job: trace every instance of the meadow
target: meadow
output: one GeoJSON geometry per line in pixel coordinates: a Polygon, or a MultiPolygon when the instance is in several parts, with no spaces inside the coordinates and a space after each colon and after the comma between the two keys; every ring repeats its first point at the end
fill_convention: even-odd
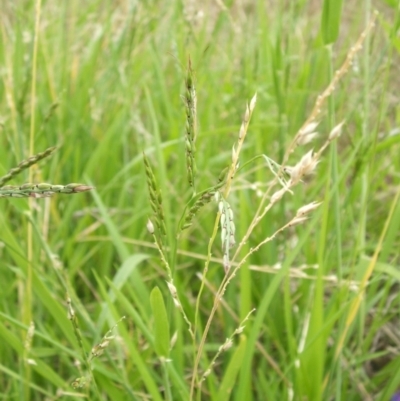
{"type": "Polygon", "coordinates": [[[400,127],[399,102],[400,2],[396,0],[296,0],[181,0],[67,0],[3,0],[0,10],[0,400],[185,400],[388,401],[400,388],[400,127]]]}

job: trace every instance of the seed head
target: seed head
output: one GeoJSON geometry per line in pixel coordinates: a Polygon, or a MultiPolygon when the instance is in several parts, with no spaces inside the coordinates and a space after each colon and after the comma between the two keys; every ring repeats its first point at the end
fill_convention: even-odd
{"type": "Polygon", "coordinates": [[[285,188],[281,188],[281,189],[274,193],[271,197],[270,202],[273,203],[274,203],[281,199],[284,194],[286,191],[286,189],[285,188]]]}
{"type": "Polygon", "coordinates": [[[289,224],[289,226],[292,226],[300,224],[307,220],[307,217],[299,217],[295,216],[297,217],[293,218],[289,224]]]}
{"type": "Polygon", "coordinates": [[[228,349],[232,347],[233,343],[234,342],[230,339],[227,339],[226,341],[219,349],[220,352],[224,352],[228,350],[228,349]]]}
{"type": "Polygon", "coordinates": [[[167,285],[172,297],[174,303],[177,308],[181,308],[181,305],[178,298],[177,291],[176,287],[175,286],[172,282],[167,282],[167,285]]]}
{"type": "Polygon", "coordinates": [[[256,104],[257,98],[257,93],[255,93],[255,94],[251,100],[249,106],[250,111],[253,112],[254,109],[256,104]]]}
{"type": "Polygon", "coordinates": [[[342,121],[342,122],[335,126],[332,130],[329,135],[329,141],[331,141],[335,139],[336,138],[341,135],[342,126],[344,125],[345,121],[342,121]]]}
{"type": "Polygon", "coordinates": [[[146,225],[146,227],[147,229],[150,234],[154,234],[154,226],[151,220],[149,218],[146,225]]]}
{"type": "Polygon", "coordinates": [[[313,154],[313,150],[311,150],[305,154],[299,162],[293,167],[287,167],[285,171],[291,176],[291,184],[294,185],[300,181],[303,176],[311,174],[315,169],[318,163],[317,157],[313,154]]]}
{"type": "Polygon", "coordinates": [[[297,141],[298,146],[299,145],[304,145],[312,141],[318,134],[315,130],[319,123],[317,122],[314,122],[310,123],[305,127],[300,130],[299,133],[297,141]]]}
{"type": "Polygon", "coordinates": [[[313,202],[309,204],[301,207],[302,208],[299,208],[296,214],[296,217],[300,217],[304,216],[318,207],[321,203],[322,202],[313,202]]]}

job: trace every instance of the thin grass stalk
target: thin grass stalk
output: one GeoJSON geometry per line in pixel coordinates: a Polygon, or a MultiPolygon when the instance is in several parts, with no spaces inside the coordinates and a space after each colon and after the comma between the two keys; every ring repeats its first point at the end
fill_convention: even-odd
{"type": "Polygon", "coordinates": [[[345,327],[338,341],[335,353],[335,360],[337,360],[341,353],[344,346],[344,343],[351,325],[355,318],[365,294],[369,280],[378,261],[378,258],[391,221],[398,202],[400,198],[400,186],[392,203],[378,242],[373,255],[369,264],[361,280],[358,293],[351,303],[346,320],[345,327]]]}
{"type": "MultiPolygon", "coordinates": [[[[200,350],[203,349],[208,332],[210,328],[212,319],[225,292],[228,285],[251,254],[258,251],[262,246],[271,241],[281,232],[290,227],[302,223],[307,219],[306,215],[317,207],[318,203],[313,202],[300,208],[295,215],[290,221],[280,228],[271,236],[266,238],[248,252],[235,267],[233,271],[227,270],[214,299],[213,307],[211,311],[200,343],[195,362],[196,370],[200,359],[200,350]]],[[[317,152],[313,156],[312,151],[307,153],[292,169],[291,186],[297,185],[303,176],[311,173],[315,168],[322,153],[333,140],[339,135],[342,124],[340,124],[332,130],[326,141],[317,152]]],[[[217,219],[212,238],[215,239],[216,232],[218,228],[218,221],[217,219]]],[[[290,190],[289,184],[286,184],[281,191],[283,193],[290,190]]],[[[271,201],[268,208],[271,208],[280,198],[275,201],[271,201]]],[[[194,386],[194,380],[192,377],[192,386],[194,386]]],[[[209,244],[213,245],[211,239],[209,244]]],[[[206,267],[209,261],[207,259],[206,267]]],[[[211,252],[210,247],[208,252],[211,252]]]]}
{"type": "MultiPolygon", "coordinates": [[[[35,21],[34,36],[31,80],[32,78],[31,93],[31,110],[29,150],[29,154],[34,154],[35,120],[36,92],[37,66],[37,58],[39,37],[41,6],[41,0],[37,0],[35,10],[35,21]]],[[[23,322],[29,325],[32,320],[32,302],[33,252],[33,226],[28,222],[27,233],[27,263],[28,261],[27,272],[26,287],[24,293],[23,322]]],[[[26,361],[25,357],[25,379],[29,382],[31,374],[30,366],[26,361]]],[[[24,388],[25,399],[30,399],[30,387],[25,385],[24,388]]],[[[33,211],[33,199],[29,199],[29,214],[32,215],[33,211]]],[[[33,181],[33,173],[32,169],[29,169],[29,181],[33,181]]]]}
{"type": "Polygon", "coordinates": [[[210,363],[209,366],[203,374],[200,380],[199,387],[199,392],[201,395],[201,385],[206,379],[212,371],[213,368],[220,355],[225,352],[233,346],[233,340],[235,336],[240,335],[243,331],[245,327],[246,322],[249,320],[250,316],[256,309],[252,309],[245,317],[240,323],[238,327],[234,331],[225,341],[219,348],[210,363]]]}
{"type": "Polygon", "coordinates": [[[357,53],[361,50],[364,40],[375,24],[377,13],[375,13],[365,30],[361,34],[356,42],[349,51],[342,65],[335,73],[333,79],[323,92],[317,99],[309,116],[306,121],[298,131],[289,145],[285,154],[281,165],[276,177],[272,181],[269,187],[265,192],[260,201],[260,203],[245,235],[239,244],[232,259],[233,262],[240,253],[241,249],[248,240],[251,234],[254,229],[272,206],[271,204],[264,206],[269,196],[272,189],[279,181],[279,176],[281,176],[285,168],[290,155],[294,150],[299,140],[303,133],[310,125],[314,123],[322,111],[322,107],[331,94],[333,93],[342,77],[347,73],[357,53]]]}
{"type": "MultiPolygon", "coordinates": [[[[300,137],[310,124],[314,123],[321,112],[321,108],[334,91],[339,81],[348,71],[357,52],[362,48],[362,44],[370,30],[374,27],[376,16],[375,13],[366,29],[361,34],[356,43],[349,51],[343,64],[336,72],[333,79],[321,95],[317,99],[310,115],[293,139],[286,151],[279,171],[278,176],[282,173],[290,155],[296,147],[300,137]]],[[[228,284],[242,264],[241,261],[236,269],[228,276],[228,271],[221,284],[216,297],[200,342],[193,370],[190,401],[193,399],[194,387],[197,380],[197,371],[201,355],[210,326],[215,313],[228,284]]],[[[239,254],[243,246],[258,223],[275,203],[271,202],[264,208],[265,203],[273,186],[280,180],[276,176],[273,180],[269,188],[264,194],[261,200],[260,204],[245,236],[240,243],[232,259],[232,263],[239,254]]],[[[273,236],[259,244],[260,245],[253,249],[241,260],[244,262],[250,254],[254,252],[262,245],[274,238],[277,233],[281,231],[280,228],[273,236]]],[[[334,138],[332,132],[329,138],[316,155],[317,157],[321,154],[334,138]]],[[[228,174],[227,185],[228,194],[229,193],[230,183],[233,177],[231,174],[228,174]]],[[[210,242],[215,240],[218,224],[216,223],[214,227],[213,235],[210,242]]],[[[206,273],[209,263],[206,262],[205,269],[206,273]]],[[[203,282],[200,290],[200,292],[203,288],[203,282]]],[[[200,301],[198,296],[197,302],[200,301]]],[[[288,222],[289,225],[293,222],[288,222]]],[[[288,224],[283,227],[288,227],[288,224]]]]}
{"type": "Polygon", "coordinates": [[[171,269],[164,253],[164,248],[162,248],[154,232],[154,228],[151,222],[148,222],[147,227],[153,237],[154,243],[160,254],[160,258],[166,270],[168,278],[167,285],[169,290],[171,294],[172,299],[175,306],[180,311],[185,322],[187,324],[189,333],[193,341],[195,340],[194,331],[193,333],[192,325],[183,308],[182,303],[180,300],[179,295],[174,283],[171,269]]]}
{"type": "MultiPolygon", "coordinates": [[[[237,148],[233,147],[232,156],[232,162],[228,171],[225,187],[223,194],[225,200],[229,194],[233,178],[238,168],[238,163],[240,154],[247,132],[252,113],[255,107],[257,97],[254,95],[250,102],[250,104],[246,106],[246,111],[240,128],[238,137],[237,148]]],[[[205,282],[211,258],[213,245],[216,237],[221,216],[221,212],[218,210],[213,231],[208,244],[207,259],[204,268],[199,292],[196,300],[194,330],[194,337],[196,334],[198,318],[201,297],[205,286],[205,282]]],[[[197,348],[195,360],[193,369],[190,394],[190,400],[193,399],[195,385],[198,381],[197,373],[200,360],[211,321],[209,318],[205,331],[204,331],[198,348],[197,348]]]]}
{"type": "MultiPolygon", "coordinates": [[[[329,149],[329,165],[325,183],[324,204],[321,222],[321,226],[318,243],[318,264],[320,267],[316,273],[316,281],[313,293],[313,297],[309,319],[308,329],[305,335],[305,342],[313,338],[314,347],[302,350],[302,367],[306,370],[312,367],[316,378],[316,384],[313,388],[309,390],[309,396],[314,399],[321,399],[323,388],[323,368],[326,356],[326,346],[324,342],[324,321],[323,304],[324,288],[325,284],[323,279],[325,260],[329,220],[333,210],[336,237],[334,243],[334,247],[336,254],[339,280],[341,283],[342,275],[341,230],[340,201],[339,186],[331,184],[339,181],[337,144],[334,140],[329,149]],[[331,209],[328,205],[332,202],[331,209]]],[[[328,125],[329,131],[333,129],[335,125],[334,93],[327,99],[328,117],[328,125]]],[[[328,71],[329,83],[334,79],[333,70],[333,65],[332,44],[327,44],[326,49],[328,60],[328,71]]]]}
{"type": "MultiPolygon", "coordinates": [[[[370,81],[370,72],[369,68],[370,60],[369,54],[370,50],[370,42],[368,37],[364,42],[363,63],[363,101],[362,106],[363,110],[362,131],[361,133],[364,150],[368,148],[372,141],[369,137],[370,133],[368,117],[370,114],[370,94],[369,94],[371,82],[370,81]]],[[[361,194],[360,205],[361,215],[359,221],[359,236],[358,241],[361,254],[365,253],[366,233],[367,205],[369,201],[368,196],[368,188],[369,184],[368,180],[369,176],[369,165],[367,162],[361,176],[361,194]]],[[[370,17],[371,4],[369,0],[366,0],[365,5],[365,11],[367,22],[370,17]]]]}
{"type": "MultiPolygon", "coordinates": [[[[281,371],[278,365],[273,358],[273,357],[268,354],[260,340],[256,342],[257,348],[264,357],[265,359],[280,377],[281,380],[288,386],[290,384],[284,373],[281,371]]],[[[234,320],[238,323],[240,323],[240,318],[235,313],[229,304],[221,297],[221,304],[224,308],[234,320]]],[[[217,289],[206,279],[206,286],[214,296],[217,294],[217,289]]],[[[273,269],[275,274],[277,273],[277,269],[273,269]]],[[[198,274],[198,276],[201,280],[201,274],[198,274]]],[[[250,311],[252,313],[256,310],[254,309],[250,311]]],[[[248,311],[245,317],[249,315],[248,311]]],[[[294,277],[291,274],[290,277],[294,277]]]]}
{"type": "MultiPolygon", "coordinates": [[[[3,80],[5,101],[7,102],[8,109],[10,110],[11,118],[12,129],[17,136],[18,130],[18,121],[16,106],[14,99],[14,90],[13,85],[14,79],[12,75],[13,70],[12,65],[11,56],[13,53],[9,44],[13,42],[7,38],[5,23],[4,19],[2,17],[0,27],[1,25],[1,32],[3,41],[4,57],[5,71],[3,80]]],[[[20,147],[16,148],[18,149],[14,149],[14,153],[17,155],[22,155],[23,153],[20,147]]],[[[15,141],[16,144],[19,141],[15,141]]]]}
{"type": "Polygon", "coordinates": [[[171,386],[169,376],[168,365],[169,361],[163,358],[161,361],[162,368],[163,374],[165,397],[166,401],[172,401],[173,399],[171,391],[171,386]]]}
{"type": "MultiPolygon", "coordinates": [[[[319,266],[324,266],[326,251],[330,210],[329,209],[329,199],[331,198],[333,203],[333,207],[335,230],[336,237],[335,242],[337,274],[340,287],[342,285],[343,275],[342,238],[342,229],[340,207],[340,198],[339,187],[331,184],[339,181],[339,173],[338,150],[336,140],[330,148],[330,160],[327,178],[325,194],[325,205],[322,218],[318,251],[318,262],[319,266]]],[[[317,387],[320,390],[318,396],[321,397],[324,390],[323,380],[323,367],[326,357],[325,344],[320,344],[319,350],[316,350],[318,360],[318,383],[323,383],[317,387]]],[[[315,300],[315,305],[323,305],[324,283],[323,277],[325,272],[321,269],[317,270],[317,280],[315,300]]],[[[311,328],[314,332],[320,332],[323,338],[324,315],[321,307],[319,306],[320,312],[318,317],[313,316],[311,323],[311,328]],[[313,327],[314,324],[318,325],[318,328],[313,327]]],[[[334,100],[333,95],[329,98],[328,105],[328,112],[329,128],[332,129],[335,124],[334,100]]],[[[329,54],[328,56],[330,80],[333,80],[333,60],[332,45],[328,45],[327,50],[329,54]]],[[[337,362],[335,371],[339,384],[342,373],[342,365],[337,362]]],[[[340,400],[340,387],[336,387],[336,395],[340,400]]],[[[343,324],[343,320],[339,318],[339,331],[343,324]]],[[[313,355],[311,358],[310,365],[314,365],[313,355]]]]}
{"type": "MultiPolygon", "coordinates": [[[[68,317],[72,324],[75,335],[79,345],[83,361],[84,361],[85,367],[89,375],[90,380],[93,384],[94,389],[97,397],[100,401],[101,396],[91,368],[90,359],[84,348],[83,343],[81,332],[79,326],[78,320],[75,312],[72,306],[72,301],[67,292],[67,303],[68,317]]],[[[85,377],[80,377],[73,382],[72,385],[74,388],[78,388],[86,386],[87,382],[85,377]]]]}
{"type": "MultiPolygon", "coordinates": [[[[336,187],[333,197],[333,205],[336,235],[336,243],[338,275],[340,281],[342,279],[342,271],[341,228],[340,199],[339,188],[336,187]]],[[[330,148],[331,163],[331,178],[333,182],[337,182],[339,178],[338,154],[337,144],[335,140],[330,148]]],[[[334,98],[332,94],[328,101],[328,115],[329,123],[328,127],[330,131],[335,127],[335,111],[334,98]]],[[[329,72],[330,80],[333,80],[333,61],[332,46],[328,46],[327,49],[329,53],[329,72]]]]}

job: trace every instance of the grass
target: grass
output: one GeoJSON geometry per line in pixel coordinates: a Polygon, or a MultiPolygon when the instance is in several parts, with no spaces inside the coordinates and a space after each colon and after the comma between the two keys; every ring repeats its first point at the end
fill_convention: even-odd
{"type": "Polygon", "coordinates": [[[387,400],[400,389],[399,276],[400,237],[398,99],[398,1],[339,1],[260,2],[119,2],[103,0],[56,2],[7,1],[1,13],[0,79],[1,84],[0,209],[0,399],[181,400],[387,400]],[[377,8],[376,26],[367,28],[377,8]],[[72,190],[74,197],[55,194],[72,190]],[[57,184],[79,182],[81,187],[57,184]]]}

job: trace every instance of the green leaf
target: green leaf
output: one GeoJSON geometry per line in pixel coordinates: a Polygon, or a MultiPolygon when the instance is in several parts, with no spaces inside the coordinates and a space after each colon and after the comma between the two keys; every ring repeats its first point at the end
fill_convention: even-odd
{"type": "Polygon", "coordinates": [[[323,6],[322,16],[321,21],[321,31],[323,42],[326,45],[334,43],[337,40],[339,32],[341,14],[342,4],[342,0],[325,0],[323,6]]]}
{"type": "Polygon", "coordinates": [[[156,286],[152,291],[150,295],[150,301],[154,319],[155,351],[159,357],[168,357],[169,353],[170,336],[169,333],[169,324],[166,310],[163,298],[160,289],[156,286]]]}

